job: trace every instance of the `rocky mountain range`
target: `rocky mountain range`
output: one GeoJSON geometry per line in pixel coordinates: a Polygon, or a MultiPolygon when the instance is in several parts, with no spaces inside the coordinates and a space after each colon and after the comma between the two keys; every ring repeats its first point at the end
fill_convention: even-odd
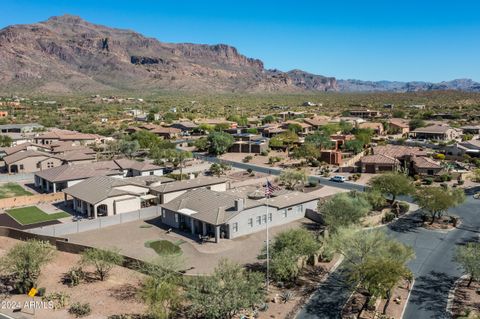
{"type": "Polygon", "coordinates": [[[90,23],[76,16],[66,15],[51,18],[46,21],[27,25],[13,25],[0,30],[0,91],[7,92],[67,93],[129,90],[175,90],[229,92],[283,92],[328,91],[354,92],[391,91],[396,92],[417,91],[450,90],[480,91],[480,84],[469,80],[457,80],[439,83],[411,82],[376,82],[353,80],[342,80],[309,73],[301,70],[283,71],[265,69],[263,62],[240,54],[236,48],[223,44],[211,45],[184,43],[165,43],[129,30],[117,29],[90,23]]]}

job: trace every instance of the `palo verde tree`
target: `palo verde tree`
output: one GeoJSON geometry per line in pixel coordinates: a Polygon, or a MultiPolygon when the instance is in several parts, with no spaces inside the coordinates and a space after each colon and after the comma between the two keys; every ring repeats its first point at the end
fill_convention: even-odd
{"type": "Polygon", "coordinates": [[[232,146],[234,142],[234,138],[229,134],[224,132],[213,132],[208,135],[209,149],[210,153],[217,155],[220,155],[226,153],[228,149],[232,146]]]}
{"type": "Polygon", "coordinates": [[[387,173],[375,176],[367,183],[371,186],[373,190],[378,191],[384,195],[391,197],[393,206],[397,197],[401,195],[407,195],[413,193],[413,186],[411,181],[406,175],[399,173],[391,173],[387,173]]]}
{"type": "Polygon", "coordinates": [[[306,182],[307,180],[307,175],[305,171],[304,170],[288,169],[287,169],[282,171],[279,177],[280,181],[284,184],[286,188],[290,190],[294,190],[296,186],[300,185],[306,182]]]}
{"type": "Polygon", "coordinates": [[[264,294],[264,277],[261,273],[248,271],[239,265],[224,259],[220,261],[218,265],[211,276],[202,276],[194,277],[187,281],[185,289],[186,291],[186,299],[190,302],[187,310],[188,318],[223,319],[232,319],[240,310],[251,308],[263,302],[264,294]]]}
{"type": "Polygon", "coordinates": [[[467,287],[470,287],[473,281],[480,281],[480,243],[474,242],[470,242],[465,245],[458,247],[456,252],[455,259],[462,267],[466,273],[470,277],[468,282],[467,287]]]}
{"type": "Polygon", "coordinates": [[[357,317],[360,317],[362,312],[370,303],[374,299],[379,297],[386,298],[385,313],[391,297],[391,293],[396,284],[403,278],[409,280],[412,276],[410,270],[406,267],[406,263],[414,257],[413,249],[395,240],[390,238],[383,232],[379,230],[367,231],[355,227],[341,228],[326,241],[328,248],[344,256],[344,266],[347,272],[347,277],[356,290],[365,290],[367,299],[360,312],[357,317]]]}
{"type": "Polygon", "coordinates": [[[147,276],[144,280],[139,295],[144,300],[148,307],[150,316],[156,319],[167,319],[175,317],[176,312],[182,305],[183,297],[183,292],[181,287],[182,283],[182,274],[178,271],[183,268],[183,261],[179,256],[173,255],[166,255],[151,263],[142,263],[138,265],[138,270],[147,276]]]}
{"type": "Polygon", "coordinates": [[[351,192],[352,193],[340,193],[333,196],[324,203],[319,203],[318,208],[330,232],[334,232],[339,228],[352,225],[358,225],[362,217],[365,217],[372,208],[367,199],[366,196],[359,196],[355,193],[351,192]]]}
{"type": "Polygon", "coordinates": [[[441,217],[447,210],[460,204],[465,200],[465,195],[463,189],[458,189],[446,188],[439,186],[441,187],[425,187],[418,190],[414,196],[415,200],[419,207],[430,214],[431,220],[430,224],[433,224],[437,218],[441,217]]]}
{"type": "Polygon", "coordinates": [[[317,131],[313,134],[309,135],[305,138],[305,144],[309,143],[320,149],[330,149],[333,147],[333,143],[329,135],[327,135],[325,131],[317,131]]]}
{"type": "Polygon", "coordinates": [[[123,256],[119,254],[118,250],[108,250],[93,248],[89,248],[82,252],[81,264],[94,266],[95,272],[100,280],[104,281],[108,276],[113,267],[117,265],[121,265],[123,261],[123,256]]]}
{"type": "MultiPolygon", "coordinates": [[[[270,255],[271,259],[270,266],[272,277],[279,282],[293,282],[297,279],[302,266],[299,262],[299,258],[306,258],[314,255],[320,248],[320,243],[315,237],[313,233],[301,228],[299,229],[294,229],[281,232],[275,237],[270,247],[270,255]]],[[[259,258],[260,259],[266,259],[266,247],[265,245],[259,258]]]]}
{"type": "Polygon", "coordinates": [[[22,294],[27,292],[32,288],[37,286],[37,281],[40,275],[43,266],[53,259],[55,252],[55,250],[53,246],[46,241],[30,240],[29,241],[20,243],[16,245],[8,251],[6,255],[0,259],[0,272],[13,278],[15,290],[22,294]]]}

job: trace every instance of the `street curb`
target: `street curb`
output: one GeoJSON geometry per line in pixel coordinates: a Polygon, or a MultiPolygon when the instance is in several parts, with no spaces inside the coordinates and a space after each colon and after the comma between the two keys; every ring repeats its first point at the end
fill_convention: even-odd
{"type": "Polygon", "coordinates": [[[406,311],[407,306],[409,302],[410,297],[415,283],[415,278],[413,278],[412,283],[410,287],[410,289],[406,299],[404,305],[400,318],[401,319],[403,319],[405,311],[406,311]]]}
{"type": "Polygon", "coordinates": [[[446,311],[449,315],[453,315],[453,310],[452,312],[454,299],[455,297],[455,293],[461,280],[468,278],[468,276],[467,275],[463,275],[455,281],[453,286],[450,290],[448,294],[447,305],[446,307],[446,311]]]}

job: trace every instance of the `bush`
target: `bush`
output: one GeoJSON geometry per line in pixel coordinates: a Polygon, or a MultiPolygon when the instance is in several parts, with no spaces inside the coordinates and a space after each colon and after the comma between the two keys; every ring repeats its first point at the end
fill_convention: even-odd
{"type": "Polygon", "coordinates": [[[434,155],[434,158],[440,160],[445,160],[446,156],[444,154],[438,153],[434,155]]]}
{"type": "Polygon", "coordinates": [[[249,156],[245,156],[242,161],[245,163],[246,163],[250,162],[253,158],[252,156],[248,155],[249,156]]]}
{"type": "Polygon", "coordinates": [[[292,291],[288,290],[283,292],[282,293],[280,296],[281,301],[284,303],[286,303],[293,299],[294,295],[294,293],[292,291]]]}
{"type": "Polygon", "coordinates": [[[404,214],[408,212],[410,208],[410,205],[406,202],[399,202],[400,214],[404,214]]]}
{"type": "Polygon", "coordinates": [[[311,160],[310,163],[312,167],[319,167],[321,165],[320,161],[316,160],[311,160]]]}
{"type": "Polygon", "coordinates": [[[54,310],[61,309],[65,308],[68,304],[70,297],[69,295],[63,292],[54,292],[42,297],[42,301],[48,302],[52,302],[53,304],[53,308],[54,310]]]}
{"type": "Polygon", "coordinates": [[[41,297],[45,296],[46,290],[46,288],[44,287],[42,287],[38,289],[36,296],[41,297]]]}
{"type": "Polygon", "coordinates": [[[91,311],[91,308],[89,304],[87,303],[82,303],[78,302],[73,304],[72,304],[68,311],[71,314],[78,318],[80,317],[84,317],[90,315],[91,311]]]}
{"type": "Polygon", "coordinates": [[[425,185],[432,185],[433,183],[433,178],[427,177],[428,178],[424,178],[423,181],[425,185]]]}
{"type": "Polygon", "coordinates": [[[268,156],[269,152],[268,150],[263,150],[265,151],[261,151],[260,155],[263,156],[268,156]]]}
{"type": "Polygon", "coordinates": [[[393,221],[395,218],[396,217],[394,213],[392,212],[387,212],[383,218],[383,223],[387,223],[393,221]]]}
{"type": "Polygon", "coordinates": [[[85,279],[85,274],[82,268],[80,267],[74,267],[69,270],[68,270],[63,279],[63,283],[68,285],[69,287],[73,287],[79,285],[81,281],[85,279]]]}

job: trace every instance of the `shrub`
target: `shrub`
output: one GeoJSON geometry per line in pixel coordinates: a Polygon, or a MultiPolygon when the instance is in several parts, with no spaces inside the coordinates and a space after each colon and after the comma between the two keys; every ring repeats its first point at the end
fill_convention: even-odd
{"type": "Polygon", "coordinates": [[[268,156],[269,152],[268,150],[263,150],[265,151],[261,151],[260,155],[263,156],[268,156]]]}
{"type": "Polygon", "coordinates": [[[39,297],[41,297],[45,296],[46,290],[46,288],[44,287],[40,287],[42,288],[39,288],[36,295],[39,297]]]}
{"type": "Polygon", "coordinates": [[[246,163],[250,162],[253,158],[252,156],[248,155],[247,157],[246,155],[242,161],[245,163],[246,163]]]}
{"type": "Polygon", "coordinates": [[[423,181],[425,185],[432,185],[433,183],[433,178],[427,177],[426,179],[425,177],[423,181]]]}
{"type": "Polygon", "coordinates": [[[383,222],[386,223],[390,222],[395,219],[395,214],[392,212],[387,212],[383,218],[383,222]]]}
{"type": "Polygon", "coordinates": [[[294,295],[294,293],[292,291],[288,290],[283,292],[282,293],[280,296],[281,301],[284,303],[286,303],[293,299],[294,295]]]}
{"type": "Polygon", "coordinates": [[[316,160],[311,160],[310,163],[312,167],[319,167],[321,165],[320,161],[316,160]]]}
{"type": "Polygon", "coordinates": [[[53,304],[53,308],[54,310],[61,309],[65,308],[68,304],[70,297],[69,295],[63,292],[54,292],[42,297],[42,301],[48,302],[52,302],[53,304]]]}
{"type": "Polygon", "coordinates": [[[79,285],[81,281],[85,279],[85,274],[82,268],[80,267],[74,267],[69,270],[68,270],[63,279],[63,283],[68,285],[69,287],[73,287],[79,285]]]}
{"type": "Polygon", "coordinates": [[[410,207],[410,205],[406,202],[399,202],[400,214],[404,214],[408,212],[410,207]]]}
{"type": "Polygon", "coordinates": [[[78,318],[88,316],[91,312],[91,308],[89,304],[87,303],[82,303],[78,302],[73,304],[72,304],[68,311],[71,314],[78,318]]]}
{"type": "Polygon", "coordinates": [[[438,153],[434,155],[434,158],[440,160],[445,160],[446,156],[444,154],[438,153]]]}

